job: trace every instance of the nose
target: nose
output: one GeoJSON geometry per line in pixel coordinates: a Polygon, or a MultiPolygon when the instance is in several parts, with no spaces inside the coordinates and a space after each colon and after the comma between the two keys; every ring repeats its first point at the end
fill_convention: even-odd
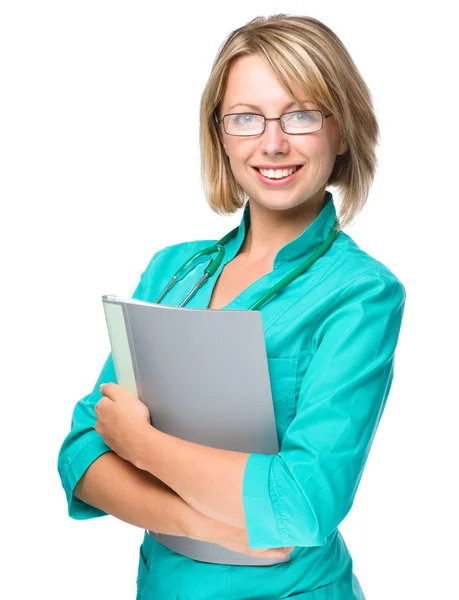
{"type": "Polygon", "coordinates": [[[266,123],[265,130],[261,136],[261,151],[267,155],[274,155],[280,153],[287,153],[289,150],[289,136],[282,130],[279,120],[267,120],[266,123]]]}

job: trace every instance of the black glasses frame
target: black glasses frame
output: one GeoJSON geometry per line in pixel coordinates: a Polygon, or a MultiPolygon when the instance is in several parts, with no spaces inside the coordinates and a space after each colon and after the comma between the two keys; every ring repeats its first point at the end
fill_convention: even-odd
{"type": "Polygon", "coordinates": [[[323,114],[321,110],[317,109],[311,110],[299,110],[287,112],[276,118],[266,118],[264,115],[251,112],[226,113],[220,121],[214,111],[214,117],[217,125],[223,123],[224,132],[228,135],[239,137],[250,137],[264,134],[266,126],[266,122],[275,120],[279,121],[279,123],[283,132],[289,135],[305,135],[319,131],[323,128],[323,119],[333,116],[333,113],[323,114]],[[306,112],[319,112],[322,117],[321,127],[315,131],[299,133],[292,133],[285,131],[282,120],[284,116],[291,114],[297,113],[299,112],[303,113],[306,112]],[[227,132],[224,123],[225,116],[241,115],[246,114],[262,117],[264,120],[263,129],[260,133],[254,134],[232,134],[227,132]]]}

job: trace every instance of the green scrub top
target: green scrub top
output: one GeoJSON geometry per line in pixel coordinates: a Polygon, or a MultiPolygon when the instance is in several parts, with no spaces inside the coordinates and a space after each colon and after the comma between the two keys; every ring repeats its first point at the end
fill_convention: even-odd
{"type": "MultiPolygon", "coordinates": [[[[365,464],[388,397],[394,373],[394,359],[406,298],[404,286],[387,267],[360,249],[350,237],[341,230],[329,250],[309,269],[261,307],[278,438],[280,451],[275,455],[251,454],[246,465],[243,483],[243,498],[250,549],[296,546],[289,562],[268,566],[243,566],[206,563],[187,558],[161,545],[146,532],[138,555],[137,600],[249,600],[253,599],[338,600],[365,599],[354,570],[351,555],[338,528],[352,506],[365,464]]],[[[69,515],[75,519],[89,519],[107,514],[71,495],[77,482],[95,459],[110,449],[95,430],[94,405],[100,400],[99,383],[117,380],[110,352],[91,393],[79,400],[74,409],[70,431],[59,450],[58,469],[67,498],[69,515]]],[[[223,308],[235,310],[245,309],[306,259],[326,238],[337,214],[331,192],[326,192],[324,208],[302,234],[277,251],[272,271],[251,284],[223,308]]],[[[168,246],[155,254],[142,275],[132,298],[154,302],[180,265],[199,250],[212,244],[217,240],[199,240],[168,246]]],[[[250,200],[245,206],[237,236],[228,242],[221,266],[186,305],[190,308],[207,308],[218,277],[224,266],[238,254],[250,222],[250,200]]],[[[169,291],[162,303],[177,307],[201,277],[205,263],[199,263],[169,291]]]]}

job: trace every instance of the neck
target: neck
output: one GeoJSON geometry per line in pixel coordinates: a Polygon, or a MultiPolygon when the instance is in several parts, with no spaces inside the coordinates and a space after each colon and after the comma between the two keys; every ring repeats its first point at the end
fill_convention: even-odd
{"type": "Polygon", "coordinates": [[[325,190],[320,190],[316,197],[312,197],[301,205],[288,210],[275,210],[269,209],[250,199],[250,224],[239,253],[249,265],[253,265],[266,262],[273,263],[278,251],[289,242],[297,238],[317,217],[323,208],[325,200],[325,190]]]}

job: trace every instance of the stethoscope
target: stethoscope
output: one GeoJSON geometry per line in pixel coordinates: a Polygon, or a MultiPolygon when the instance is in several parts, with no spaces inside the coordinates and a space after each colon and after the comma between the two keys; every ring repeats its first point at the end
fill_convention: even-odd
{"type": "MultiPolygon", "coordinates": [[[[179,267],[171,280],[156,300],[155,303],[159,303],[176,282],[184,278],[187,273],[187,268],[199,257],[217,252],[216,257],[211,259],[204,271],[203,275],[194,287],[178,307],[184,306],[204,283],[209,278],[214,274],[219,267],[224,257],[225,250],[224,245],[237,235],[239,227],[236,227],[213,245],[203,249],[194,255],[179,267]]],[[[334,228],[340,223],[337,218],[334,224],[324,242],[314,251],[310,257],[272,287],[269,291],[265,293],[255,302],[246,310],[256,310],[275,294],[304,272],[327,251],[340,231],[334,228]]]]}

